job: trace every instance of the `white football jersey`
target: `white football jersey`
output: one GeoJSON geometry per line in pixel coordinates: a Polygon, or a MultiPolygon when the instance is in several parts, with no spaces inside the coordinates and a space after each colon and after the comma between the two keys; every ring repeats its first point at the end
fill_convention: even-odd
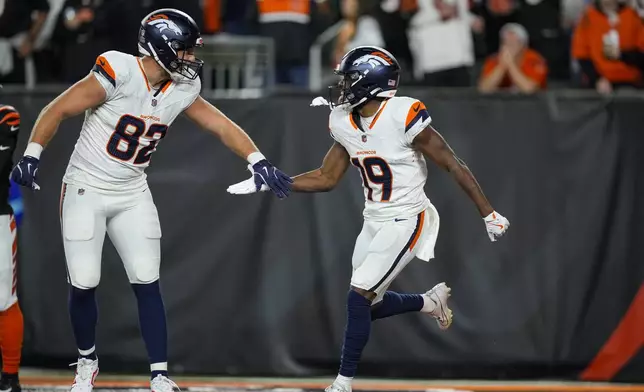
{"type": "Polygon", "coordinates": [[[342,108],[336,108],[331,112],[329,126],[332,137],[345,148],[350,156],[351,163],[359,170],[363,182],[365,198],[364,218],[368,220],[384,221],[399,218],[411,218],[430,206],[430,202],[424,191],[427,174],[426,162],[422,153],[415,150],[412,146],[413,139],[432,121],[424,104],[418,100],[407,97],[395,97],[384,101],[375,115],[370,118],[363,118],[358,115],[354,115],[342,108]]]}
{"type": "Polygon", "coordinates": [[[194,102],[200,94],[201,85],[199,79],[177,82],[173,80],[161,85],[158,90],[153,89],[144,73],[141,58],[116,51],[108,51],[98,57],[92,71],[107,93],[105,102],[96,108],[87,110],[81,132],[70,160],[63,180],[69,184],[92,187],[98,190],[111,191],[128,191],[147,188],[145,169],[150,163],[151,155],[176,117],[194,102]]]}

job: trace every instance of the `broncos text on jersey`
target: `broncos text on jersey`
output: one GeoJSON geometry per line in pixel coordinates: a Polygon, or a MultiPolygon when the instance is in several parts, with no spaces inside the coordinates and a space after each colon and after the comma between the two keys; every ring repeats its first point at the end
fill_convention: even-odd
{"type": "Polygon", "coordinates": [[[106,91],[106,101],[96,108],[87,110],[81,132],[70,160],[63,181],[68,184],[91,187],[103,191],[126,191],[147,188],[145,169],[149,164],[152,154],[176,117],[196,100],[200,92],[201,87],[199,78],[180,82],[167,81],[156,90],[151,86],[143,69],[141,58],[116,51],[108,51],[98,57],[91,71],[106,91]]]}
{"type": "Polygon", "coordinates": [[[395,97],[383,101],[379,109],[372,118],[364,118],[340,108],[332,110],[329,123],[331,136],[346,149],[350,157],[351,163],[359,170],[364,187],[365,201],[364,218],[367,220],[382,221],[398,218],[409,218],[417,215],[429,207],[430,203],[423,189],[427,178],[427,168],[424,156],[412,147],[413,139],[432,122],[424,103],[410,97],[395,97]]]}

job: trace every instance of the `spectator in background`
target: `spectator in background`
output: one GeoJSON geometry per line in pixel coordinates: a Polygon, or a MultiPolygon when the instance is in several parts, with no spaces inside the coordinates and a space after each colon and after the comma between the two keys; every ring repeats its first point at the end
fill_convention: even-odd
{"type": "Polygon", "coordinates": [[[499,34],[502,27],[508,23],[516,23],[520,4],[518,0],[474,0],[475,6],[484,19],[484,29],[485,43],[487,54],[498,52],[499,48],[499,34]]]}
{"type": "Polygon", "coordinates": [[[273,39],[275,43],[276,67],[276,81],[280,84],[291,84],[302,86],[308,86],[308,60],[311,41],[310,32],[310,27],[312,7],[311,0],[256,0],[258,15],[260,34],[273,39]]]}
{"type": "Polygon", "coordinates": [[[409,23],[413,15],[417,12],[418,8],[417,0],[382,0],[376,10],[375,15],[380,25],[384,42],[384,47],[397,59],[401,66],[401,84],[410,84],[414,81],[413,74],[413,57],[409,45],[408,31],[409,23]]]}
{"type": "Polygon", "coordinates": [[[642,78],[642,72],[644,68],[644,27],[642,21],[637,13],[632,7],[620,3],[616,0],[599,0],[593,4],[588,6],[574,32],[573,39],[573,56],[578,62],[581,69],[584,86],[595,88],[598,92],[606,94],[612,92],[614,88],[630,86],[639,88],[643,87],[642,78]]]}
{"type": "Polygon", "coordinates": [[[74,83],[85,75],[97,56],[102,52],[112,49],[109,40],[105,37],[101,37],[102,24],[96,18],[96,10],[101,4],[102,0],[66,0],[59,15],[58,23],[52,37],[58,47],[58,51],[61,63],[61,81],[68,83],[74,83]]]}
{"type": "Polygon", "coordinates": [[[529,94],[546,87],[548,68],[545,59],[537,52],[528,47],[529,38],[527,32],[523,26],[513,23],[504,25],[500,33],[501,46],[498,53],[490,56],[486,60],[479,81],[479,92],[488,93],[506,89],[522,93],[529,94]]]}
{"type": "Polygon", "coordinates": [[[523,0],[517,14],[517,23],[523,26],[527,31],[530,38],[529,46],[547,60],[549,72],[549,79],[570,80],[570,34],[566,34],[563,23],[563,0],[523,0]]]}
{"type": "Polygon", "coordinates": [[[414,71],[417,77],[423,80],[423,84],[430,86],[445,87],[466,87],[471,85],[472,80],[470,72],[471,67],[474,63],[474,52],[472,32],[473,23],[479,20],[470,13],[469,0],[418,0],[418,10],[410,20],[409,35],[410,46],[414,59],[414,71]]]}
{"type": "Polygon", "coordinates": [[[339,64],[343,56],[350,50],[358,46],[371,46],[384,47],[385,44],[378,21],[371,15],[367,8],[367,2],[364,0],[342,0],[341,5],[341,10],[344,23],[337,39],[334,52],[333,64],[339,64]]]}
{"type": "Polygon", "coordinates": [[[0,47],[0,83],[25,83],[26,79],[25,70],[25,59],[31,55],[36,41],[45,22],[49,9],[48,0],[0,0],[0,47]]]}

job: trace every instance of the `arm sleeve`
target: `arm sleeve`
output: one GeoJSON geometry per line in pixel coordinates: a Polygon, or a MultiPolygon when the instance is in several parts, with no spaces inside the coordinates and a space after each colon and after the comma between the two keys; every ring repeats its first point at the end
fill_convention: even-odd
{"type": "Polygon", "coordinates": [[[411,145],[417,135],[425,129],[432,121],[432,119],[423,103],[415,99],[409,107],[405,107],[401,114],[400,112],[401,117],[405,119],[403,124],[404,140],[407,145],[411,145]]]}
{"type": "Polygon", "coordinates": [[[123,54],[115,51],[108,51],[98,56],[92,69],[93,73],[106,92],[108,100],[114,97],[120,88],[129,78],[129,73],[127,68],[124,63],[123,54]]]}

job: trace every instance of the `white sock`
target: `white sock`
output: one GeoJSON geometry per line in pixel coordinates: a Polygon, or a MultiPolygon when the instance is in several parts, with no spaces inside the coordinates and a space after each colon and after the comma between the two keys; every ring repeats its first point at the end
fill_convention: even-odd
{"type": "Polygon", "coordinates": [[[90,349],[86,350],[84,350],[78,349],[78,351],[81,356],[89,356],[93,353],[95,352],[95,346],[92,346],[90,349]]]}
{"type": "Polygon", "coordinates": [[[154,363],[150,365],[150,368],[152,372],[157,371],[162,371],[167,372],[167,362],[160,362],[158,363],[154,363]]]}
{"type": "Polygon", "coordinates": [[[338,374],[334,383],[336,383],[348,388],[351,388],[353,377],[346,377],[339,374],[338,374]]]}
{"type": "Polygon", "coordinates": [[[424,294],[423,293],[422,297],[424,301],[423,308],[422,306],[421,312],[428,313],[430,313],[435,310],[435,309],[437,305],[428,295],[424,294]]]}

